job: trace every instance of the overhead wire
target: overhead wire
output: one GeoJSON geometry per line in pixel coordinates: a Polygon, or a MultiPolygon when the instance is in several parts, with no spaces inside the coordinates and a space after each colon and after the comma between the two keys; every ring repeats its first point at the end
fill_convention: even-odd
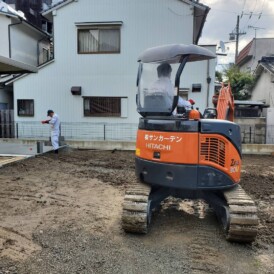
{"type": "Polygon", "coordinates": [[[254,26],[260,19],[262,15],[265,3],[266,3],[266,0],[263,0],[262,7],[261,8],[261,12],[260,12],[256,22],[255,21],[254,26]]]}
{"type": "MultiPolygon", "coordinates": [[[[251,29],[255,30],[255,37],[256,35],[256,25],[258,21],[259,21],[262,16],[266,16],[262,14],[264,13],[263,12],[266,1],[264,0],[263,0],[262,5],[260,11],[256,12],[256,8],[255,10],[257,4],[257,0],[256,1],[253,11],[254,15],[253,18],[255,18],[258,20],[249,20],[251,21],[249,25],[248,24],[248,28],[253,28],[251,29]]],[[[245,29],[247,29],[247,23],[244,28],[245,29]]],[[[259,28],[262,29],[264,28],[259,28]]]]}

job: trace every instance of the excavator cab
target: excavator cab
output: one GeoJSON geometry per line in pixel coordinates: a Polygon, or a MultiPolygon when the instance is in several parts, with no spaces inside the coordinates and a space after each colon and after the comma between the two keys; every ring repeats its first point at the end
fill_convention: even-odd
{"type": "Polygon", "coordinates": [[[241,144],[240,127],[233,122],[234,104],[230,86],[223,87],[218,97],[217,110],[209,108],[206,116],[201,120],[199,110],[190,110],[187,116],[173,115],[178,102],[178,92],[180,85],[180,77],[187,62],[206,60],[216,57],[213,53],[201,47],[194,45],[166,45],[145,50],[138,59],[139,64],[137,80],[138,93],[136,98],[137,110],[141,115],[138,128],[136,143],[135,171],[137,179],[126,192],[124,200],[122,220],[122,227],[126,232],[147,233],[153,210],[160,206],[161,202],[170,196],[183,199],[204,199],[215,211],[217,216],[222,224],[228,240],[248,242],[253,241],[257,233],[258,220],[254,203],[239,185],[241,169],[241,144]]]}
{"type": "Polygon", "coordinates": [[[143,117],[152,116],[171,116],[178,103],[178,94],[180,83],[180,77],[187,62],[200,61],[215,58],[215,55],[210,51],[204,48],[194,45],[180,45],[174,44],[172,45],[168,45],[151,48],[143,52],[138,59],[139,63],[139,66],[137,78],[137,85],[138,89],[137,96],[137,110],[143,117]]]}
{"type": "Polygon", "coordinates": [[[150,115],[153,116],[170,116],[175,107],[177,100],[177,89],[175,86],[175,78],[179,65],[177,64],[171,64],[166,61],[161,62],[149,63],[139,63],[138,86],[137,105],[137,109],[140,114],[145,117],[150,115]]]}

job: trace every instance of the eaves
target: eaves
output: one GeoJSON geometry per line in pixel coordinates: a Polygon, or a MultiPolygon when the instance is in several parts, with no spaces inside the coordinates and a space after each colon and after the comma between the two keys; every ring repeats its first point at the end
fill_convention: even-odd
{"type": "Polygon", "coordinates": [[[274,72],[267,67],[269,66],[267,66],[262,63],[260,63],[256,68],[253,74],[253,75],[260,76],[264,70],[268,71],[271,75],[274,75],[274,72]]]}

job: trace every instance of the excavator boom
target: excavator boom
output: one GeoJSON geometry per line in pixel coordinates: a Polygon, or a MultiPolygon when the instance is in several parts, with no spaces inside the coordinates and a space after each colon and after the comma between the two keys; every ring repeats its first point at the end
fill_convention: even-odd
{"type": "Polygon", "coordinates": [[[234,100],[230,84],[229,84],[226,86],[225,87],[223,83],[222,86],[222,87],[219,93],[217,104],[217,119],[227,120],[233,122],[234,120],[234,100]]]}

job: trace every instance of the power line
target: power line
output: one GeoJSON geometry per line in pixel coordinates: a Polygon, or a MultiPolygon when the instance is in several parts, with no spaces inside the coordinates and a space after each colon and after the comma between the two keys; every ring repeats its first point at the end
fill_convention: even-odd
{"type": "MultiPolygon", "coordinates": [[[[211,8],[211,10],[218,11],[226,13],[237,14],[239,14],[239,11],[231,11],[219,9],[211,8]]],[[[260,14],[262,18],[263,17],[273,16],[273,14],[261,14],[261,12],[259,13],[252,13],[252,16],[260,16],[260,14]]],[[[243,13],[243,15],[246,15],[250,16],[250,13],[243,13]]]]}

